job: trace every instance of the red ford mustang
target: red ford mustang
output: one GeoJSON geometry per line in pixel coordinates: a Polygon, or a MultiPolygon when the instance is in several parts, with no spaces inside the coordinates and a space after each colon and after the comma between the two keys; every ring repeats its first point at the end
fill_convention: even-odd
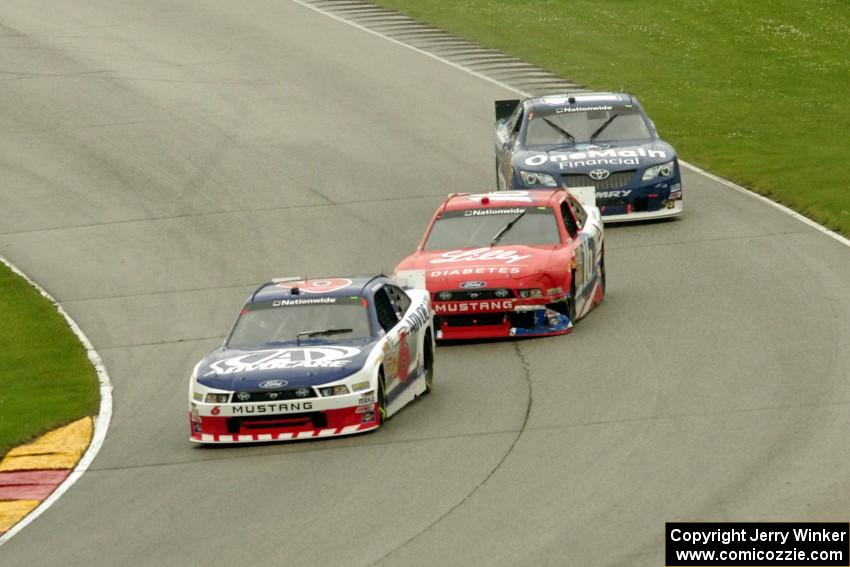
{"type": "Polygon", "coordinates": [[[604,298],[605,286],[603,226],[592,188],[577,188],[569,190],[504,191],[482,194],[453,194],[438,208],[417,250],[396,267],[398,276],[424,272],[425,284],[431,295],[437,340],[447,340],[564,334],[604,298]]]}

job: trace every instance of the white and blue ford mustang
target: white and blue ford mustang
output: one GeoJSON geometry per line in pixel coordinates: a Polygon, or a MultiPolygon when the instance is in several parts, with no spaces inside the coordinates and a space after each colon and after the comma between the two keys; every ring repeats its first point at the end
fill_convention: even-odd
{"type": "Polygon", "coordinates": [[[244,443],[346,435],[375,429],[407,403],[431,390],[434,370],[434,335],[430,300],[427,290],[404,289],[397,282],[384,276],[301,280],[296,278],[274,280],[258,288],[245,303],[223,345],[202,359],[194,368],[189,387],[190,440],[199,443],[244,443]]]}

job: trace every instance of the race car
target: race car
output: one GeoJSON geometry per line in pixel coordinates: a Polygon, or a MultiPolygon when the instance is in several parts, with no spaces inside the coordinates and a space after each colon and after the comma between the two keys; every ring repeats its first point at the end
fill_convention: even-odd
{"type": "Polygon", "coordinates": [[[496,102],[495,144],[496,182],[499,189],[543,189],[593,186],[596,190],[596,202],[606,223],[679,216],[683,210],[682,184],[678,160],[674,148],[660,138],[654,126],[635,97],[624,93],[576,93],[496,102]]]}
{"type": "Polygon", "coordinates": [[[573,190],[509,191],[478,194],[451,194],[436,211],[417,250],[397,266],[396,273],[402,276],[410,270],[425,272],[425,286],[431,294],[437,340],[449,340],[554,335],[569,333],[576,322],[602,301],[605,291],[605,274],[603,228],[599,211],[593,204],[594,188],[586,187],[573,190]]]}
{"type": "Polygon", "coordinates": [[[429,295],[425,289],[403,289],[397,282],[384,276],[316,279],[282,278],[263,284],[246,300],[223,345],[202,359],[193,369],[189,390],[190,441],[203,444],[259,442],[337,436],[373,430],[416,397],[431,391],[434,371],[434,341],[433,322],[429,295]]]}

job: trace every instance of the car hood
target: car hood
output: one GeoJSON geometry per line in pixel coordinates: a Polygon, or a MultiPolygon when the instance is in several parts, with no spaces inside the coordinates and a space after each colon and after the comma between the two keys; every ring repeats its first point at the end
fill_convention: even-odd
{"type": "Polygon", "coordinates": [[[291,345],[253,350],[220,349],[206,356],[198,365],[196,378],[199,383],[210,388],[235,391],[257,391],[319,385],[342,379],[363,368],[370,353],[379,339],[331,343],[291,345]]]}
{"type": "Polygon", "coordinates": [[[513,154],[512,163],[515,169],[542,171],[553,174],[567,174],[572,173],[585,174],[595,169],[605,169],[613,171],[641,169],[673,160],[677,155],[671,145],[661,140],[653,140],[642,143],[626,142],[591,144],[579,144],[567,147],[560,146],[549,149],[520,149],[513,154]]]}
{"type": "Polygon", "coordinates": [[[398,269],[414,269],[425,270],[427,288],[432,291],[438,288],[459,288],[463,282],[482,282],[477,287],[498,287],[505,284],[505,280],[523,279],[545,271],[557,246],[553,245],[530,246],[522,245],[507,245],[501,246],[418,252],[401,263],[398,269]]]}

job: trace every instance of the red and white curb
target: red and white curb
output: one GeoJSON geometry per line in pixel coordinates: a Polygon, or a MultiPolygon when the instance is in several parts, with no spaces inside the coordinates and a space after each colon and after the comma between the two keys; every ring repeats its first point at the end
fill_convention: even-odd
{"type": "Polygon", "coordinates": [[[94,419],[94,427],[91,442],[76,465],[58,486],[29,513],[7,531],[0,536],[0,547],[7,542],[55,503],[87,470],[103,445],[112,415],[112,385],[107,371],[99,355],[88,338],[75,321],[52,295],[3,256],[0,256],[0,261],[12,271],[26,281],[40,293],[43,297],[52,302],[57,310],[65,319],[72,331],[85,348],[88,357],[95,369],[99,381],[100,401],[98,414],[94,419]]]}

